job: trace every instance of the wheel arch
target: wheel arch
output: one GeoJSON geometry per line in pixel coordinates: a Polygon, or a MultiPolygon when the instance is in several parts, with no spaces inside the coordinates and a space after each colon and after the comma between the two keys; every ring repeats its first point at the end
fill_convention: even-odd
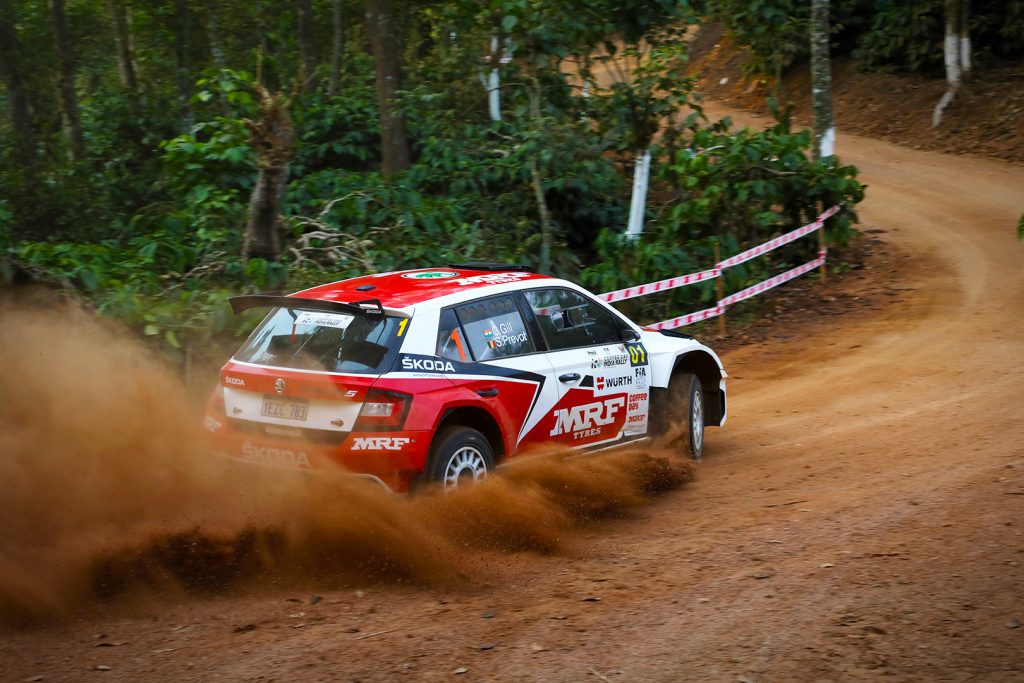
{"type": "Polygon", "coordinates": [[[676,358],[672,369],[670,382],[679,375],[685,373],[692,373],[700,380],[705,404],[705,425],[720,426],[724,424],[726,417],[726,396],[724,384],[725,373],[718,359],[711,353],[705,350],[697,349],[683,354],[676,358]]]}
{"type": "Polygon", "coordinates": [[[498,422],[494,416],[482,407],[462,405],[446,408],[435,431],[435,436],[443,432],[446,427],[453,425],[461,425],[475,429],[483,434],[490,445],[493,452],[495,462],[502,460],[506,455],[506,445],[498,422]]]}

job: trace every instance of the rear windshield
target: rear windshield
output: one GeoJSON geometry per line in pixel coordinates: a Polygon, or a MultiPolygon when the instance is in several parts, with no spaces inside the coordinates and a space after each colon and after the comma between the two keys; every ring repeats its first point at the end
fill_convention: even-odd
{"type": "Polygon", "coordinates": [[[377,374],[389,369],[395,358],[408,322],[396,317],[376,317],[329,312],[317,312],[280,308],[274,310],[256,329],[234,358],[239,361],[268,366],[350,373],[377,374]]]}

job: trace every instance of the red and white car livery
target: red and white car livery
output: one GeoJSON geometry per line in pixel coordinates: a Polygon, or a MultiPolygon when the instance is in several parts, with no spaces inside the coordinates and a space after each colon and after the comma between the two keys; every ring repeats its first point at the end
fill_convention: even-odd
{"type": "Polygon", "coordinates": [[[220,386],[209,403],[205,424],[218,452],[253,462],[314,469],[340,465],[350,472],[373,478],[399,492],[421,478],[451,485],[477,478],[533,443],[554,442],[581,448],[601,448],[656,435],[672,425],[685,425],[681,439],[692,458],[702,455],[705,425],[723,426],[726,418],[726,374],[716,353],[686,335],[644,330],[573,282],[537,274],[521,266],[477,263],[360,277],[315,287],[288,296],[252,295],[231,299],[236,312],[261,305],[273,310],[220,372],[220,386]]]}

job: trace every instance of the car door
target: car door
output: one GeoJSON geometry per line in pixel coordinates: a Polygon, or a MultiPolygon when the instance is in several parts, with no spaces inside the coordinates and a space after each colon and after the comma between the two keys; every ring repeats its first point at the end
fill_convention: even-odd
{"type": "Polygon", "coordinates": [[[641,436],[647,432],[648,397],[647,356],[639,342],[624,343],[624,326],[607,308],[580,292],[569,288],[553,287],[524,290],[522,295],[543,337],[559,392],[559,401],[530,434],[530,440],[552,440],[579,448],[610,444],[627,437],[641,436]]]}
{"type": "Polygon", "coordinates": [[[560,397],[553,369],[528,320],[518,298],[513,293],[471,300],[443,310],[440,316],[438,330],[437,355],[455,363],[456,373],[447,376],[453,383],[475,393],[499,421],[510,452],[516,450],[524,435],[534,427],[539,419],[549,413],[560,397]]]}

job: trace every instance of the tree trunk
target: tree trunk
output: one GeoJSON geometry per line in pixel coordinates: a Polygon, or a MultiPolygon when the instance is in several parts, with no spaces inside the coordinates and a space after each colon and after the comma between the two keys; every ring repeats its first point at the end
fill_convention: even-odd
{"type": "Polygon", "coordinates": [[[537,203],[541,229],[540,262],[540,272],[549,272],[551,264],[551,252],[554,230],[549,208],[547,204],[543,181],[537,161],[533,160],[531,164],[531,180],[537,203]]]}
{"type": "Polygon", "coordinates": [[[243,246],[243,257],[275,260],[279,257],[281,249],[279,218],[294,142],[294,127],[288,110],[289,100],[281,93],[271,94],[261,85],[257,85],[260,107],[260,117],[258,121],[247,121],[251,134],[251,141],[258,154],[257,161],[259,174],[250,199],[247,225],[243,246]]]}
{"type": "Polygon", "coordinates": [[[811,52],[813,127],[815,139],[814,156],[818,159],[834,155],[835,131],[833,113],[831,85],[832,81],[829,48],[830,37],[829,18],[829,0],[812,0],[811,13],[811,52]]]}
{"type": "Polygon", "coordinates": [[[967,28],[968,10],[966,0],[945,0],[945,22],[944,57],[946,76],[948,85],[946,91],[933,110],[932,127],[936,127],[940,124],[944,111],[954,99],[961,85],[965,69],[970,70],[970,41],[967,28]],[[963,53],[962,48],[966,48],[967,52],[963,53]]]}
{"type": "Polygon", "coordinates": [[[126,9],[122,0],[109,0],[109,6],[113,25],[120,72],[122,83],[127,89],[133,92],[138,90],[137,80],[131,50],[130,34],[126,9]]]}
{"type": "Polygon", "coordinates": [[[75,85],[75,65],[66,18],[64,0],[49,0],[56,48],[59,64],[59,92],[62,110],[67,128],[72,158],[76,161],[82,160],[84,153],[84,144],[75,85]]]}
{"type": "Polygon", "coordinates": [[[190,104],[191,92],[191,80],[189,72],[189,16],[187,0],[175,0],[175,17],[174,21],[176,77],[180,112],[183,127],[186,131],[192,127],[192,113],[190,104]]]}
{"type": "Polygon", "coordinates": [[[0,0],[0,77],[3,78],[14,137],[13,141],[19,164],[28,171],[35,166],[35,145],[24,75],[21,69],[22,62],[19,58],[19,53],[16,29],[17,17],[11,0],[0,0]]]}
{"type": "Polygon", "coordinates": [[[334,96],[338,89],[345,36],[342,18],[342,11],[341,0],[332,0],[332,44],[329,79],[328,84],[328,96],[334,96]]]}
{"type": "Polygon", "coordinates": [[[391,11],[390,0],[366,0],[365,5],[372,50],[374,56],[377,97],[379,113],[382,154],[381,174],[390,177],[407,170],[411,164],[404,118],[396,107],[395,96],[401,85],[401,56],[391,11]]]}
{"type": "Polygon", "coordinates": [[[299,4],[298,25],[301,69],[302,69],[301,86],[303,90],[315,87],[317,64],[315,36],[315,21],[312,0],[300,0],[299,4]]]}
{"type": "MultiPolygon", "coordinates": [[[[554,226],[546,199],[546,194],[537,158],[535,157],[531,162],[530,168],[531,174],[531,182],[537,203],[541,231],[540,260],[540,272],[550,272],[551,260],[551,251],[554,240],[554,226]]],[[[541,90],[539,80],[534,75],[529,93],[531,116],[535,129],[539,130],[542,124],[540,103],[541,99],[541,90]]]]}
{"type": "Polygon", "coordinates": [[[959,54],[962,77],[966,79],[970,77],[972,68],[971,51],[971,42],[969,34],[969,16],[970,0],[960,0],[959,39],[959,54]]]}
{"type": "Polygon", "coordinates": [[[651,152],[649,148],[647,150],[637,155],[634,168],[634,179],[626,235],[630,241],[635,241],[639,238],[643,231],[646,202],[649,184],[649,175],[651,160],[651,152]]]}
{"type": "Polygon", "coordinates": [[[218,69],[223,69],[227,68],[227,64],[223,47],[220,35],[219,12],[219,4],[213,0],[210,0],[207,6],[208,10],[207,14],[206,29],[212,58],[215,65],[218,69]]]}

